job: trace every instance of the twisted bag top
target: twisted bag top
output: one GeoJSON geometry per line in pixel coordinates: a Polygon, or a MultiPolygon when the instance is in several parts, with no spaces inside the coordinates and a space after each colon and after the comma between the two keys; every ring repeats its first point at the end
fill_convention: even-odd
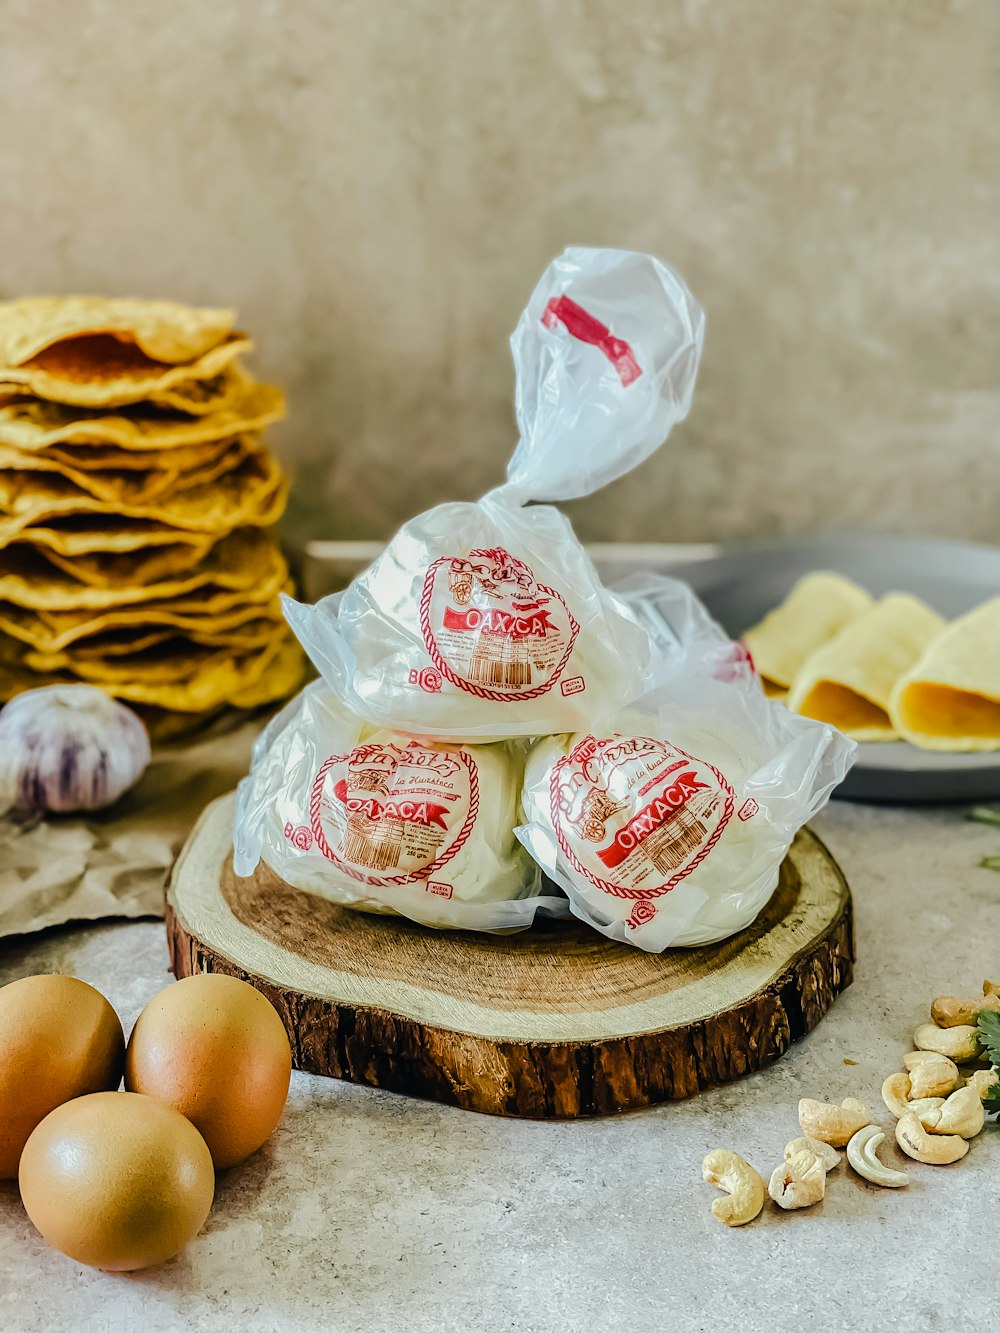
{"type": "Polygon", "coordinates": [[[516,375],[516,413],[521,436],[503,486],[474,503],[446,503],[403,525],[379,559],[344,591],[310,607],[285,598],[285,613],[293,629],[330,688],[359,716],[402,733],[481,741],[573,731],[637,698],[650,657],[649,637],[627,605],[605,589],[563,514],[539,501],[581,497],[617,478],[649,456],[689,410],[703,341],[704,315],[678,274],[651,256],[624,251],[570,248],[545,271],[511,339],[516,375]]]}

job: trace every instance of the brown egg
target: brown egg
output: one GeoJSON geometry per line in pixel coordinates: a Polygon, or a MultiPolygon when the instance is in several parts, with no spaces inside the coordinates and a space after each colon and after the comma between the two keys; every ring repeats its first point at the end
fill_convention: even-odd
{"type": "Polygon", "coordinates": [[[157,1100],[121,1091],[88,1095],[63,1104],[44,1119],[30,1136],[20,1160],[19,1181],[22,1200],[31,1221],[49,1244],[82,1264],[114,1271],[130,1271],[161,1263],[178,1252],[203,1227],[214,1197],[215,1176],[211,1156],[202,1137],[182,1115],[157,1100]]]}
{"type": "Polygon", "coordinates": [[[60,1104],[84,1094],[118,1088],[124,1068],[125,1046],[123,1028],[112,1006],[96,989],[76,978],[54,974],[29,976],[0,987],[0,1178],[15,1179],[23,1146],[38,1123],[60,1104]]]}
{"type": "Polygon", "coordinates": [[[128,1042],[125,1082],[128,1089],[160,1098],[184,1114],[204,1136],[218,1169],[242,1162],[267,1140],[280,1118],[287,1097],[291,1067],[290,1047],[282,1022],[269,1001],[249,984],[221,974],[204,974],[180,980],[159,993],[141,1012],[128,1042]]]}

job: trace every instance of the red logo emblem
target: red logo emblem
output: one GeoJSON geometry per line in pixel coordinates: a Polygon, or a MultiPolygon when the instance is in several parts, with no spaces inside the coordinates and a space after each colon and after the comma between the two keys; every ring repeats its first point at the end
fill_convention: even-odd
{"type": "Polygon", "coordinates": [[[653,920],[656,914],[656,907],[647,900],[640,900],[635,902],[627,921],[628,928],[634,929],[653,920]]]}
{"type": "Polygon", "coordinates": [[[302,851],[307,851],[312,848],[314,839],[311,830],[305,825],[294,826],[288,821],[284,828],[284,834],[296,849],[302,851]]]}
{"type": "Polygon", "coordinates": [[[442,685],[442,678],[440,673],[431,667],[422,669],[411,669],[409,675],[409,683],[417,685],[421,689],[429,693],[440,693],[442,685]]]}

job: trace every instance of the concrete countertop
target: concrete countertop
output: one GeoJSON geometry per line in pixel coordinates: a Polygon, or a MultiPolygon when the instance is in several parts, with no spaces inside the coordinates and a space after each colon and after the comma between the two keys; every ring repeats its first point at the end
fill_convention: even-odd
{"type": "MultiPolygon", "coordinates": [[[[859,955],[855,982],[815,1031],[768,1071],[686,1102],[612,1120],[556,1124],[493,1119],[310,1076],[294,1074],[288,1108],[273,1141],[246,1165],[221,1175],[207,1228],[182,1255],[159,1269],[128,1276],[89,1271],[47,1248],[26,1220],[14,1184],[0,1184],[0,1326],[5,1330],[288,1330],[519,1333],[737,1329],[739,1333],[903,1329],[913,1333],[986,1321],[997,1294],[997,1270],[980,1241],[1000,1228],[1000,1129],[988,1125],[964,1161],[945,1169],[913,1164],[910,1188],[893,1192],[866,1185],[843,1166],[830,1178],[826,1202],[807,1212],[783,1214],[770,1206],[751,1228],[729,1232],[710,1215],[714,1191],[700,1181],[700,1159],[713,1146],[732,1146],[768,1175],[796,1128],[798,1097],[861,1097],[888,1127],[878,1092],[884,1075],[896,1069],[934,994],[978,991],[984,976],[1000,974],[1000,875],[978,866],[979,857],[1000,851],[1000,831],[967,822],[959,809],[889,809],[834,803],[813,825],[843,866],[855,895],[859,955]]],[[[128,1029],[143,1004],[170,980],[161,923],[146,922],[60,930],[0,946],[0,982],[45,969],[72,972],[106,991],[128,1029]]]]}

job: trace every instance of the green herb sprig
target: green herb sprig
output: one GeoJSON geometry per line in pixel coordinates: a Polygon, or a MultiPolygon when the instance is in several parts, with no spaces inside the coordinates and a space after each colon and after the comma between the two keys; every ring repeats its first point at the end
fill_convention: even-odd
{"type": "MultiPolygon", "coordinates": [[[[1000,828],[1000,809],[986,806],[974,806],[966,813],[966,820],[1000,828]]],[[[982,868],[1000,872],[1000,855],[987,855],[980,858],[978,865],[982,868]]]]}
{"type": "Polygon", "coordinates": [[[984,806],[976,806],[968,811],[966,818],[971,821],[989,825],[1000,826],[1000,809],[984,806]]]}
{"type": "Polygon", "coordinates": [[[1000,1012],[993,1010],[982,1010],[979,1015],[977,1027],[980,1041],[986,1051],[996,1077],[993,1083],[988,1089],[983,1100],[987,1113],[993,1115],[1000,1114],[1000,1012]]]}

